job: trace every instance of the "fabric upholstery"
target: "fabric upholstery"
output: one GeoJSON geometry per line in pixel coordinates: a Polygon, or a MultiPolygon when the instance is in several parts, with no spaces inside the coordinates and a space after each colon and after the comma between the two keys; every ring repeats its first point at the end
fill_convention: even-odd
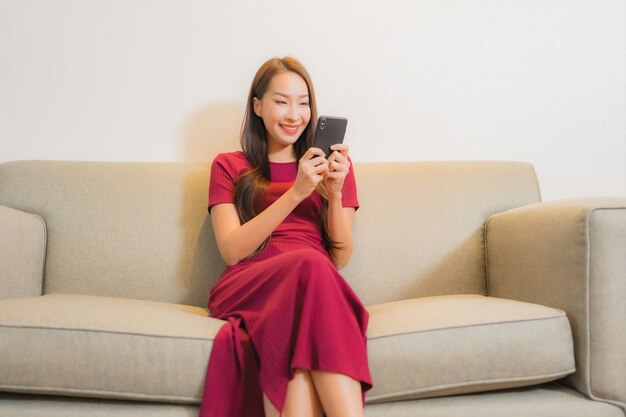
{"type": "Polygon", "coordinates": [[[224,322],[209,317],[205,310],[198,307],[148,301],[96,296],[51,294],[38,297],[6,300],[0,300],[0,357],[3,361],[0,376],[0,391],[39,393],[182,403],[199,403],[213,339],[224,322]]]}
{"type": "MultiPolygon", "coordinates": [[[[0,164],[0,204],[40,215],[48,225],[48,251],[45,275],[44,293],[69,293],[145,299],[206,307],[208,294],[225,266],[217,250],[207,209],[207,196],[210,164],[40,161],[17,161],[0,164]]],[[[490,161],[472,162],[365,163],[354,164],[360,204],[355,220],[354,233],[355,250],[350,264],[341,272],[365,305],[423,296],[462,293],[486,294],[483,249],[483,223],[492,213],[539,201],[539,191],[532,164],[490,161]]]]}
{"type": "Polygon", "coordinates": [[[626,339],[626,255],[626,198],[587,198],[544,203],[519,208],[492,216],[486,226],[487,245],[486,250],[489,294],[498,297],[516,299],[562,309],[567,313],[573,327],[577,372],[566,379],[568,383],[593,398],[614,402],[626,408],[626,361],[624,355],[626,339]]]}
{"type": "Polygon", "coordinates": [[[0,205],[0,298],[7,298],[30,297],[42,294],[43,277],[46,247],[46,227],[43,219],[39,216],[0,205]]]}
{"type": "Polygon", "coordinates": [[[579,393],[558,385],[546,385],[533,389],[519,389],[450,397],[408,401],[400,401],[381,404],[373,404],[364,408],[366,417],[465,417],[589,417],[593,416],[614,417],[622,417],[623,414],[618,407],[603,403],[590,401],[579,393]]]}
{"type": "Polygon", "coordinates": [[[21,417],[198,417],[198,406],[181,404],[171,404],[98,399],[58,396],[30,395],[0,392],[0,416],[21,417]]]}
{"type": "Polygon", "coordinates": [[[490,161],[439,161],[434,162],[378,163],[355,163],[355,169],[360,207],[355,216],[354,231],[354,251],[351,261],[341,272],[366,306],[409,298],[451,294],[486,294],[483,248],[483,223],[491,214],[523,205],[538,202],[540,194],[533,166],[526,163],[490,161]]]}
{"type": "MultiPolygon", "coordinates": [[[[208,317],[205,310],[197,307],[109,297],[52,294],[39,297],[0,301],[0,355],[3,359],[3,372],[0,376],[0,390],[26,392],[183,403],[199,403],[212,342],[224,321],[208,317]]],[[[398,301],[369,307],[368,352],[375,387],[367,395],[367,402],[418,398],[529,385],[556,379],[574,371],[571,332],[563,311],[531,304],[474,295],[458,295],[398,301]]]]}
{"type": "MultiPolygon", "coordinates": [[[[505,416],[528,417],[624,417],[619,408],[606,403],[590,401],[581,394],[569,388],[554,384],[547,384],[537,387],[439,398],[392,402],[381,404],[372,404],[365,406],[364,417],[501,417],[505,416]]],[[[188,405],[144,403],[61,397],[54,397],[0,393],[0,415],[15,417],[169,417],[197,417],[199,407],[188,405]]]]}
{"type": "MultiPolygon", "coordinates": [[[[576,203],[537,204],[540,195],[533,166],[519,162],[459,162],[355,163],[360,208],[356,214],[354,232],[355,251],[349,266],[340,271],[371,312],[367,338],[375,386],[365,411],[367,416],[516,415],[612,416],[621,411],[613,405],[587,399],[568,388],[526,388],[441,398],[408,399],[505,388],[515,385],[536,384],[573,371],[571,340],[567,354],[567,319],[573,326],[577,371],[563,380],[587,395],[619,404],[624,398],[624,321],[624,226],[623,205],[576,203]],[[416,297],[468,294],[435,300],[416,297]],[[494,297],[520,300],[520,304],[494,297]]],[[[195,415],[212,342],[223,321],[208,318],[205,310],[208,292],[223,270],[206,209],[209,164],[34,161],[0,163],[0,206],[10,207],[10,216],[26,214],[30,225],[37,218],[44,233],[43,295],[40,273],[33,288],[19,289],[30,274],[21,272],[10,276],[0,295],[0,391],[30,392],[19,400],[0,393],[0,415],[195,415]]],[[[11,231],[11,246],[20,233],[11,231]]]]}
{"type": "Polygon", "coordinates": [[[19,161],[0,164],[0,204],[39,215],[46,220],[48,231],[48,250],[45,268],[44,293],[71,293],[154,300],[206,307],[209,290],[225,266],[217,249],[206,208],[209,173],[209,164],[39,161],[19,161]]]}
{"type": "Polygon", "coordinates": [[[368,349],[374,387],[367,395],[368,402],[392,401],[449,395],[531,385],[560,378],[575,371],[570,325],[563,311],[532,304],[475,295],[455,295],[419,298],[369,306],[368,349]]]}

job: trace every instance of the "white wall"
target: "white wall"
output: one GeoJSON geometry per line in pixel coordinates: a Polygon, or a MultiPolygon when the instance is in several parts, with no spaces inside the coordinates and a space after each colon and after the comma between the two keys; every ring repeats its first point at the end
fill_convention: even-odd
{"type": "Polygon", "coordinates": [[[590,195],[626,195],[626,0],[470,0],[356,1],[190,1],[0,0],[0,161],[35,159],[144,161],[210,161],[217,152],[237,149],[239,128],[249,85],[258,66],[272,56],[293,55],[304,63],[314,79],[320,113],[349,117],[347,140],[355,161],[444,160],[519,160],[535,164],[545,200],[590,195]]]}

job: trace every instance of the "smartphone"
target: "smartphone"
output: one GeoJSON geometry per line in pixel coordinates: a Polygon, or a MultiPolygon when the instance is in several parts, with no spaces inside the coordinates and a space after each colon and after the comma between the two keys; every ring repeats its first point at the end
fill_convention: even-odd
{"type": "Polygon", "coordinates": [[[333,151],[329,147],[343,142],[347,125],[347,119],[342,117],[326,116],[319,116],[315,132],[313,147],[317,147],[321,149],[325,152],[325,157],[328,158],[333,151]]]}

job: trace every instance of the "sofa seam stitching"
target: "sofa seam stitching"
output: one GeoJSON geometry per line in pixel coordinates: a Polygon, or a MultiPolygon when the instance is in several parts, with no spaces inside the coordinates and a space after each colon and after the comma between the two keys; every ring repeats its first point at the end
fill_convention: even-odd
{"type": "Polygon", "coordinates": [[[33,214],[39,218],[42,224],[43,228],[44,239],[43,244],[43,252],[42,256],[43,256],[42,262],[41,273],[41,280],[40,295],[44,295],[45,281],[45,273],[47,257],[47,240],[48,238],[47,225],[43,217],[37,214],[33,214]]]}
{"type": "Polygon", "coordinates": [[[488,262],[488,226],[491,220],[495,214],[491,214],[486,221],[483,228],[483,253],[484,259],[485,277],[486,295],[489,296],[491,292],[490,287],[489,267],[488,262]]]}
{"type": "Polygon", "coordinates": [[[0,324],[0,328],[13,328],[36,329],[43,330],[65,331],[74,332],[88,332],[92,333],[115,334],[133,336],[152,337],[156,338],[173,339],[196,340],[215,340],[210,338],[191,337],[183,336],[174,336],[151,334],[120,331],[115,331],[90,329],[59,327],[46,327],[42,326],[18,325],[0,324]]]}
{"type": "Polygon", "coordinates": [[[537,318],[528,319],[510,320],[498,322],[488,323],[474,324],[455,326],[442,328],[423,330],[418,330],[379,336],[368,337],[368,340],[372,340],[381,338],[392,337],[400,335],[417,334],[437,331],[441,331],[452,330],[476,327],[481,327],[494,326],[504,324],[527,322],[541,321],[554,320],[562,320],[564,317],[567,321],[567,317],[565,313],[561,313],[561,314],[557,316],[537,318]]]}
{"type": "MultiPolygon", "coordinates": [[[[130,393],[129,397],[125,397],[125,400],[138,401],[136,400],[132,400],[132,394],[143,398],[144,399],[149,399],[156,400],[154,399],[171,400],[180,400],[193,401],[193,404],[197,404],[199,400],[194,397],[166,396],[155,394],[144,394],[136,392],[122,391],[99,390],[95,390],[71,388],[55,388],[47,386],[33,385],[14,385],[0,384],[0,388],[27,389],[25,390],[31,389],[47,391],[57,393],[65,393],[70,392],[76,394],[76,393],[91,394],[104,394],[119,395],[123,397],[125,393],[130,393]]],[[[121,400],[120,398],[104,397],[85,397],[94,399],[98,398],[103,399],[103,398],[115,400],[121,400]]]]}
{"type": "Polygon", "coordinates": [[[626,207],[595,207],[588,211],[585,217],[585,224],[586,250],[587,254],[586,261],[586,275],[585,280],[587,285],[585,299],[587,309],[585,318],[587,329],[587,333],[585,336],[587,348],[587,357],[586,357],[588,389],[590,398],[596,400],[619,406],[623,408],[625,404],[619,401],[598,396],[594,391],[592,384],[592,357],[591,346],[592,330],[590,317],[591,315],[591,257],[592,253],[591,249],[590,224],[593,213],[600,210],[624,210],[626,207]]]}
{"type": "MultiPolygon", "coordinates": [[[[406,391],[402,391],[391,394],[385,394],[390,397],[392,396],[403,395],[418,394],[426,392],[429,390],[443,389],[467,387],[475,384],[488,383],[495,383],[519,381],[531,380],[532,379],[544,377],[550,377],[548,378],[563,376],[576,370],[574,368],[569,368],[548,374],[538,374],[507,378],[498,378],[477,380],[460,383],[442,384],[431,387],[421,389],[406,391]]],[[[380,399],[384,399],[384,397],[379,397],[380,399]]],[[[487,391],[479,391],[482,392],[489,392],[487,391]]]]}

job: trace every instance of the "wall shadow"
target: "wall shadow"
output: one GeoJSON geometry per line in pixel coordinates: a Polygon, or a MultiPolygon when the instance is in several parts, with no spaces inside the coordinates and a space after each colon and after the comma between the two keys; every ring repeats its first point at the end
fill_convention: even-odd
{"type": "Polygon", "coordinates": [[[217,153],[240,150],[239,139],[241,125],[244,113],[244,106],[236,102],[225,102],[207,105],[199,109],[189,117],[185,124],[182,143],[182,151],[181,160],[185,162],[211,162],[217,153]]]}
{"type": "Polygon", "coordinates": [[[186,165],[183,196],[182,217],[179,221],[183,231],[184,250],[179,269],[183,287],[188,291],[183,297],[184,303],[198,306],[206,309],[209,292],[218,280],[226,266],[219,253],[212,228],[211,219],[207,209],[211,162],[218,153],[240,150],[239,137],[245,107],[232,101],[203,106],[189,116],[185,124],[182,142],[182,162],[186,165]]]}

